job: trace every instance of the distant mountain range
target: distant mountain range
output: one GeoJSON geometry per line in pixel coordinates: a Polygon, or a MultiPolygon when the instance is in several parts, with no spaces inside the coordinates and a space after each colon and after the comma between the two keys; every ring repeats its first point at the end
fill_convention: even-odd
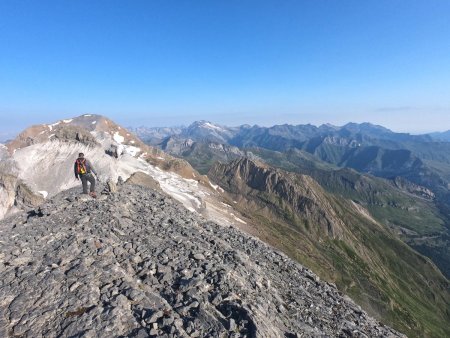
{"type": "Polygon", "coordinates": [[[257,125],[250,126],[246,124],[235,127],[221,125],[203,120],[193,122],[190,126],[162,127],[129,127],[128,129],[138,135],[143,141],[158,143],[163,139],[169,136],[174,136],[189,137],[197,139],[206,139],[212,141],[228,141],[238,135],[242,130],[244,133],[250,129],[262,131],[267,131],[271,134],[275,134],[280,133],[289,138],[308,138],[321,135],[327,135],[340,132],[343,136],[347,133],[364,133],[364,135],[374,138],[381,138],[394,141],[419,140],[432,142],[433,141],[444,141],[446,142],[450,140],[450,131],[429,133],[420,135],[414,135],[407,133],[400,133],[394,132],[382,126],[376,125],[369,123],[348,123],[343,126],[337,126],[330,124],[324,124],[319,126],[315,126],[310,124],[302,125],[291,125],[287,124],[268,127],[261,127],[257,125]]]}
{"type": "Polygon", "coordinates": [[[430,133],[429,136],[432,137],[433,140],[438,141],[450,142],[450,129],[449,131],[441,132],[430,133]]]}
{"type": "MultiPolygon", "coordinates": [[[[138,136],[146,142],[175,155],[190,158],[189,154],[201,144],[208,144],[214,156],[233,156],[230,151],[238,157],[254,148],[258,148],[280,152],[285,152],[295,149],[311,154],[317,159],[339,167],[347,167],[377,176],[391,179],[397,176],[403,177],[415,183],[434,189],[441,199],[446,199],[450,177],[450,142],[444,141],[446,133],[422,135],[415,135],[393,132],[386,128],[368,123],[358,124],[350,123],[340,127],[327,124],[318,127],[311,125],[276,125],[272,127],[264,127],[244,125],[237,127],[229,127],[218,125],[205,121],[198,121],[187,127],[171,129],[166,127],[163,134],[159,131],[163,128],[142,128],[135,131],[138,136]]],[[[200,168],[206,173],[208,168],[200,168]]]]}
{"type": "Polygon", "coordinates": [[[229,127],[205,121],[197,121],[186,127],[176,129],[175,133],[167,129],[164,135],[153,133],[151,128],[144,128],[147,134],[138,134],[145,141],[175,156],[185,159],[201,173],[206,174],[217,160],[223,163],[242,157],[257,159],[279,168],[310,175],[318,180],[329,191],[353,198],[364,205],[377,217],[401,235],[404,240],[413,247],[433,260],[449,278],[450,276],[450,143],[446,139],[450,132],[421,135],[394,132],[384,127],[367,123],[349,123],[341,127],[328,124],[318,126],[308,125],[278,125],[266,127],[244,125],[236,127],[229,127]],[[384,199],[379,201],[378,190],[385,191],[395,188],[403,189],[406,194],[429,201],[430,207],[425,207],[418,211],[406,203],[402,207],[394,208],[402,198],[396,193],[391,192],[387,193],[393,200],[384,199]],[[355,194],[355,189],[350,187],[361,181],[371,180],[372,197],[355,194]],[[429,216],[418,216],[422,211],[429,216]],[[347,171],[354,168],[355,172],[347,171]]]}

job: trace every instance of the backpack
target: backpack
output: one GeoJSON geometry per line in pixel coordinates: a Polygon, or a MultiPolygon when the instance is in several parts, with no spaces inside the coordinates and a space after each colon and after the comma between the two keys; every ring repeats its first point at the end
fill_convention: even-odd
{"type": "Polygon", "coordinates": [[[86,163],[86,159],[77,159],[76,163],[77,165],[77,172],[79,175],[88,173],[87,172],[86,163]]]}

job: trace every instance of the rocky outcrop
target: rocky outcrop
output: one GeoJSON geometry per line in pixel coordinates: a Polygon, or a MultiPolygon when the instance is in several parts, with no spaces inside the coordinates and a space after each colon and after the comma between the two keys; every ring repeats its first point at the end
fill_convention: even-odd
{"type": "Polygon", "coordinates": [[[161,148],[163,150],[167,153],[169,153],[176,156],[183,154],[183,152],[187,151],[191,148],[194,143],[195,142],[191,139],[182,139],[178,137],[174,136],[172,136],[165,138],[159,145],[161,148]]]}
{"type": "Polygon", "coordinates": [[[414,183],[402,177],[396,177],[392,180],[394,185],[394,186],[402,190],[415,195],[422,197],[426,199],[432,200],[435,198],[435,194],[432,190],[420,185],[414,183]]]}
{"type": "Polygon", "coordinates": [[[53,137],[61,141],[66,142],[78,142],[85,145],[93,147],[99,145],[94,136],[84,129],[80,127],[76,126],[70,126],[70,125],[63,128],[58,128],[55,132],[53,137]]]}
{"type": "Polygon", "coordinates": [[[25,183],[19,181],[16,188],[15,205],[20,207],[22,209],[27,209],[32,208],[38,206],[43,203],[45,199],[43,195],[34,193],[25,183]]]}
{"type": "Polygon", "coordinates": [[[0,219],[4,217],[14,204],[16,191],[17,177],[9,174],[0,173],[0,219]]]}
{"type": "Polygon", "coordinates": [[[137,172],[133,174],[126,180],[125,184],[130,184],[139,185],[141,186],[156,190],[161,190],[160,184],[154,179],[150,176],[142,172],[137,172]]]}
{"type": "Polygon", "coordinates": [[[0,336],[49,337],[294,337],[332,336],[351,337],[402,336],[371,318],[348,298],[343,296],[333,285],[321,281],[310,271],[259,241],[231,227],[220,227],[189,212],[171,199],[157,192],[133,185],[122,185],[116,193],[101,196],[95,200],[86,197],[80,198],[73,189],[56,196],[32,212],[18,214],[0,222],[2,237],[0,244],[0,336]]]}
{"type": "Polygon", "coordinates": [[[21,209],[28,209],[37,206],[43,202],[44,198],[41,194],[33,192],[23,181],[19,179],[17,169],[14,164],[10,159],[4,159],[0,161],[0,219],[6,215],[15,207],[21,209]]]}

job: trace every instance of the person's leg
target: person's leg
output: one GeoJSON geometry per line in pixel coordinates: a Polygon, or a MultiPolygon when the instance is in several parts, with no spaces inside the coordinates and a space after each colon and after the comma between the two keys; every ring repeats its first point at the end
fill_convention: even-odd
{"type": "Polygon", "coordinates": [[[88,177],[90,184],[90,191],[91,193],[95,192],[96,181],[93,175],[91,174],[89,174],[88,177]]]}
{"type": "Polygon", "coordinates": [[[81,175],[80,178],[82,182],[83,192],[83,194],[88,194],[88,184],[86,175],[81,175]]]}

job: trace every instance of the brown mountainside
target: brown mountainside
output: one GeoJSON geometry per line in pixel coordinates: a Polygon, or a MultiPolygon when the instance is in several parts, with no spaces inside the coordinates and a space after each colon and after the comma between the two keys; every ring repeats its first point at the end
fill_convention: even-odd
{"type": "Polygon", "coordinates": [[[208,177],[228,192],[230,201],[254,226],[253,233],[286,253],[311,269],[328,281],[336,283],[339,288],[348,294],[371,314],[411,336],[449,336],[450,332],[448,325],[450,318],[449,308],[450,304],[449,284],[447,280],[429,259],[420,255],[401,241],[384,226],[371,218],[365,209],[349,200],[328,193],[310,176],[292,173],[270,167],[264,164],[244,158],[232,161],[226,164],[216,163],[209,172],[208,177]]]}

